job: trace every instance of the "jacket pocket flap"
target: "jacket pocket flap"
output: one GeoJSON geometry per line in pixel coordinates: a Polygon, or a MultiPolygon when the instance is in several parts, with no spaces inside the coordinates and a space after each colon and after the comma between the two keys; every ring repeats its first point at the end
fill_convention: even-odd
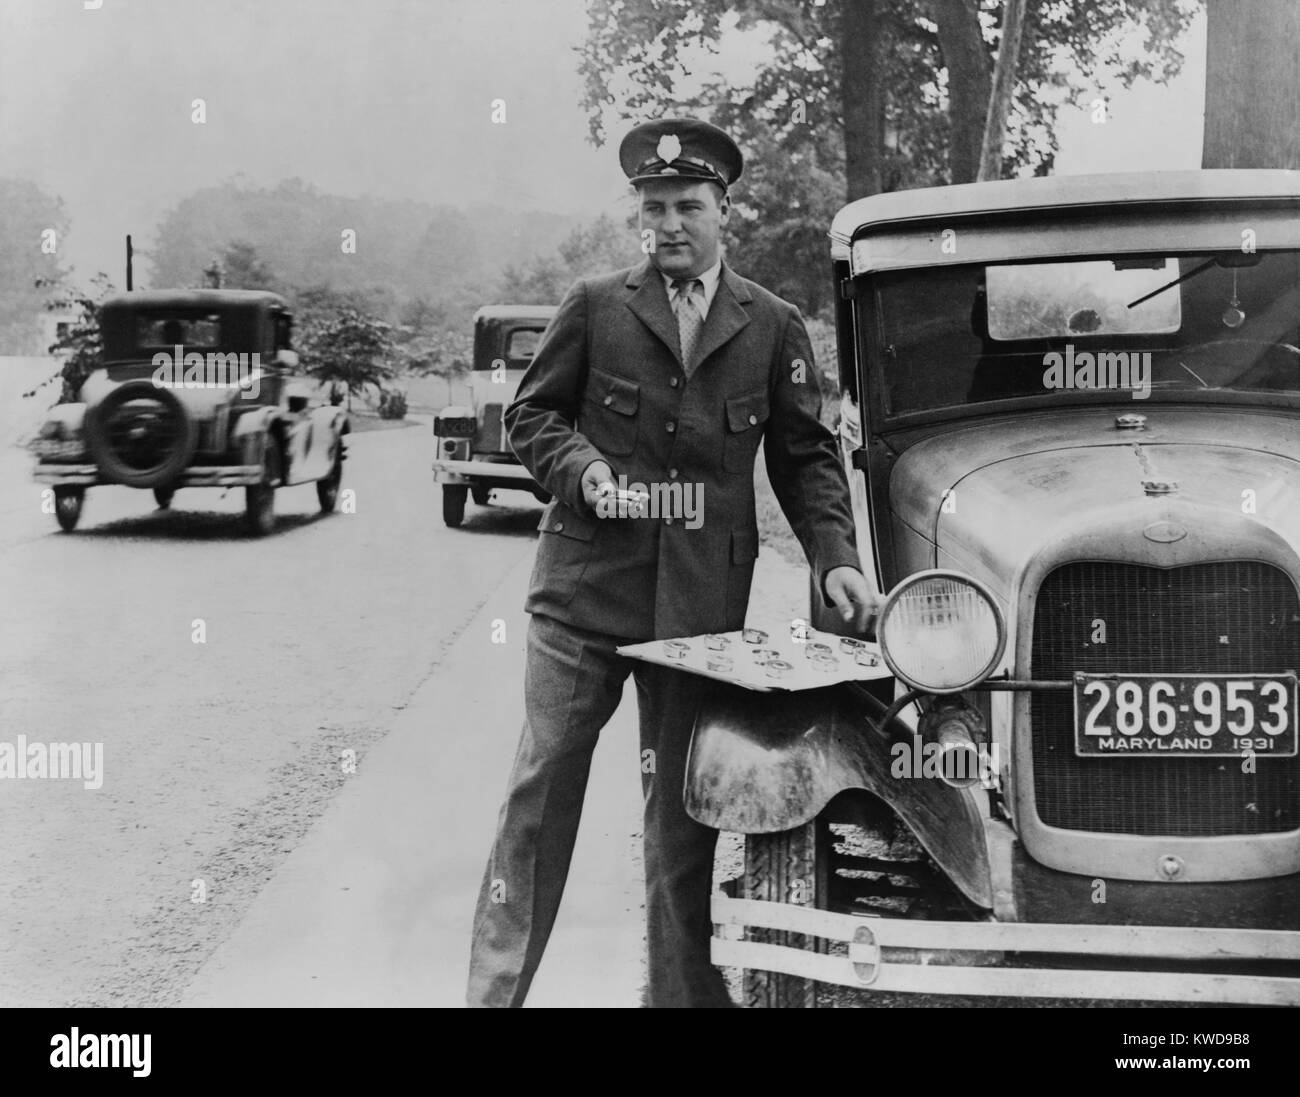
{"type": "Polygon", "coordinates": [[[758,535],[756,530],[733,530],[731,536],[731,558],[733,564],[744,564],[752,561],[757,558],[759,547],[758,535]]]}
{"type": "Polygon", "coordinates": [[[589,541],[593,538],[598,518],[579,513],[554,499],[545,509],[537,528],[544,533],[552,533],[582,541],[589,541]]]}
{"type": "Polygon", "coordinates": [[[636,414],[639,404],[639,385],[635,383],[597,369],[591,369],[589,373],[586,396],[589,401],[620,414],[629,416],[636,414]]]}
{"type": "Polygon", "coordinates": [[[770,410],[767,389],[762,389],[751,393],[731,398],[726,401],[728,429],[732,432],[744,431],[763,423],[769,418],[770,410]]]}

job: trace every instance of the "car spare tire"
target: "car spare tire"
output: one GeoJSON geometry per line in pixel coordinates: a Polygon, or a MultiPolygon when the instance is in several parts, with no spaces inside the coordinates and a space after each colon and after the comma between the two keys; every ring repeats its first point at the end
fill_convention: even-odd
{"type": "Polygon", "coordinates": [[[173,392],[147,381],[131,381],[123,384],[109,393],[101,402],[87,411],[85,430],[87,445],[98,466],[102,479],[136,487],[148,487],[172,481],[189,465],[198,442],[198,425],[173,392]]]}

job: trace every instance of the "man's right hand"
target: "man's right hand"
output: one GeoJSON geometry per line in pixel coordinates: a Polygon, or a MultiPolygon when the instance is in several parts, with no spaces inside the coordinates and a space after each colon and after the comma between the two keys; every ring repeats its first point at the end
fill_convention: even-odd
{"type": "Polygon", "coordinates": [[[581,488],[585,502],[592,511],[598,513],[597,506],[599,496],[599,489],[604,483],[612,486],[614,477],[610,467],[604,460],[597,460],[588,465],[581,478],[581,488]]]}

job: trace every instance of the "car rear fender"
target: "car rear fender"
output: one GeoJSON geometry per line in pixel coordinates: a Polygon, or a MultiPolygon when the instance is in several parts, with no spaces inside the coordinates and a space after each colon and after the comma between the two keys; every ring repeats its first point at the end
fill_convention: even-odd
{"type": "Polygon", "coordinates": [[[230,434],[231,448],[240,454],[242,462],[246,464],[259,464],[263,459],[265,441],[268,436],[278,437],[280,433],[279,408],[275,406],[266,406],[251,409],[240,414],[230,434]]]}
{"type": "Polygon", "coordinates": [[[87,407],[86,403],[69,403],[57,405],[50,408],[45,417],[45,423],[58,423],[62,430],[62,435],[65,439],[79,434],[83,431],[87,407]]]}
{"type": "Polygon", "coordinates": [[[327,405],[312,409],[310,416],[313,426],[313,430],[317,437],[333,439],[351,432],[348,415],[345,409],[327,405]]]}
{"type": "Polygon", "coordinates": [[[892,776],[894,743],[910,740],[910,729],[894,720],[892,737],[882,732],[879,720],[885,706],[860,690],[844,686],[805,691],[761,692],[723,685],[709,690],[696,722],[687,767],[684,795],[687,811],[695,820],[717,829],[743,833],[771,833],[799,827],[819,814],[835,795],[847,789],[863,789],[885,802],[898,814],[948,876],[974,902],[990,909],[994,904],[986,837],[987,792],[980,787],[954,788],[934,778],[892,776]]]}

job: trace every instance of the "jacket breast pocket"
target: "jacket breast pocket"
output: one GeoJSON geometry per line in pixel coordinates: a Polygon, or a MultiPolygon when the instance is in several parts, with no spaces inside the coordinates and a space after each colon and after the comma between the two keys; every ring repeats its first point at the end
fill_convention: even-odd
{"type": "Polygon", "coordinates": [[[635,450],[640,399],[640,387],[637,383],[593,367],[589,372],[580,418],[579,429],[598,450],[607,455],[626,456],[635,450]]]}
{"type": "Polygon", "coordinates": [[[723,467],[727,472],[752,474],[756,451],[770,413],[770,407],[767,389],[763,388],[753,392],[726,399],[726,419],[723,446],[723,467]]]}

